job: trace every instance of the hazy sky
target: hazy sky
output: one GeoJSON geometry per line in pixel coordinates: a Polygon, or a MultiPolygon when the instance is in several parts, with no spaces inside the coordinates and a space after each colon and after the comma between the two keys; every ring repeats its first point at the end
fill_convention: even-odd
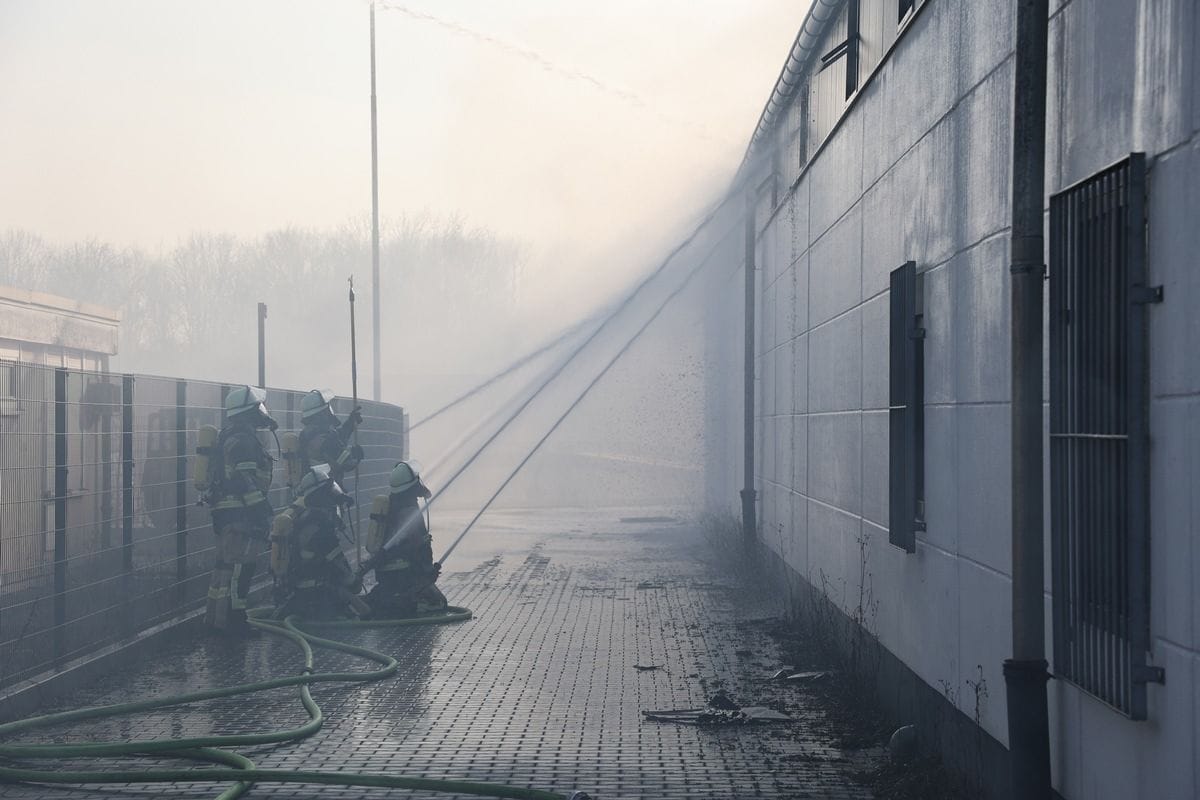
{"type": "MultiPolygon", "coordinates": [[[[384,216],[415,212],[453,213],[547,251],[578,251],[591,257],[629,242],[663,245],[664,229],[695,215],[730,178],[808,5],[807,0],[489,0],[406,0],[379,4],[377,27],[381,205],[384,216]]],[[[196,230],[252,235],[289,224],[327,228],[369,215],[368,4],[356,0],[0,0],[0,228],[21,227],[57,241],[89,237],[159,249],[196,230]]]]}

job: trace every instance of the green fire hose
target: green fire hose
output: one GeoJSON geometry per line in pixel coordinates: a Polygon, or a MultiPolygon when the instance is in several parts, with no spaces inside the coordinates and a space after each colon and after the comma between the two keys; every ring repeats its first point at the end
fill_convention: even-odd
{"type": "MultiPolygon", "coordinates": [[[[523,800],[565,800],[564,795],[541,790],[497,784],[388,775],[260,769],[251,760],[227,748],[302,740],[316,733],[324,723],[324,714],[309,692],[312,684],[330,682],[371,682],[394,676],[399,662],[383,653],[314,635],[292,616],[282,621],[269,618],[267,609],[257,609],[250,614],[253,627],[288,639],[301,648],[305,660],[302,674],[240,685],[203,690],[169,697],[72,710],[0,724],[0,739],[52,725],[119,716],[291,686],[300,686],[300,700],[309,717],[307,723],[288,730],[172,739],[91,742],[76,744],[28,744],[0,742],[0,783],[27,782],[65,784],[117,783],[234,782],[216,800],[233,800],[244,794],[256,782],[311,784],[420,790],[523,800]],[[224,765],[220,768],[181,767],[174,769],[73,771],[21,768],[12,762],[36,759],[93,758],[137,755],[172,758],[224,765]],[[358,656],[381,665],[377,670],[365,672],[313,672],[314,646],[358,656]]],[[[306,628],[342,628],[391,627],[448,623],[466,620],[472,615],[468,609],[450,606],[441,614],[406,619],[302,622],[306,628]]],[[[587,796],[577,792],[570,797],[581,800],[587,796]]]]}

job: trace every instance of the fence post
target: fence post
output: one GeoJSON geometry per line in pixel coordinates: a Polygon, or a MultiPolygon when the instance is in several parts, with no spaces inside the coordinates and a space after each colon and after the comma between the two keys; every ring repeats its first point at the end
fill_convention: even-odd
{"type": "MultiPolygon", "coordinates": [[[[115,506],[113,492],[112,434],[111,403],[111,396],[105,391],[99,416],[100,422],[101,499],[101,548],[105,555],[105,562],[111,558],[112,537],[114,522],[115,506]]],[[[105,375],[103,386],[107,390],[110,385],[105,375]]]]}
{"type": "Polygon", "coordinates": [[[122,387],[122,437],[121,446],[122,468],[122,558],[123,568],[127,576],[132,573],[133,567],[134,478],[133,437],[133,411],[134,379],[133,375],[124,375],[122,387]]]}
{"type": "Polygon", "coordinates": [[[67,383],[68,369],[59,367],[55,372],[55,413],[54,417],[55,433],[54,447],[55,457],[55,496],[54,569],[54,652],[56,661],[62,659],[65,653],[65,641],[67,573],[68,564],[66,538],[67,520],[68,466],[67,412],[67,383]]]}
{"type": "Polygon", "coordinates": [[[187,393],[187,382],[183,380],[176,380],[176,448],[177,452],[176,465],[176,580],[181,602],[186,600],[186,582],[188,575],[188,531],[187,486],[187,421],[186,415],[187,393]]]}

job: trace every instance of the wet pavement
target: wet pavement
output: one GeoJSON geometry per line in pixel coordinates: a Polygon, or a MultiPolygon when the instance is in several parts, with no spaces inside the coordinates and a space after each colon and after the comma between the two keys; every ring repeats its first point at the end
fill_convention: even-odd
{"type": "MultiPolygon", "coordinates": [[[[581,788],[596,798],[868,798],[872,794],[853,779],[877,754],[838,750],[836,726],[816,698],[767,680],[780,665],[779,646],[769,633],[781,609],[755,591],[740,588],[737,577],[718,569],[697,525],[655,518],[654,512],[492,512],[451,558],[441,584],[452,603],[474,609],[473,621],[434,628],[341,631],[334,637],[390,653],[402,663],[398,678],[364,685],[318,685],[312,689],[328,720],[318,735],[296,744],[240,749],[261,767],[373,772],[506,783],[568,793],[581,788]],[[719,690],[745,705],[763,704],[794,716],[791,723],[709,728],[645,721],[641,711],[700,707],[719,690]]],[[[300,665],[298,650],[286,641],[265,635],[237,644],[201,639],[170,644],[139,669],[110,677],[64,702],[63,707],[117,702],[295,673],[300,665]]],[[[306,719],[293,688],[46,732],[44,740],[77,741],[242,732],[295,726],[306,719]]],[[[175,784],[169,788],[0,786],[0,798],[214,797],[219,784],[175,784]]],[[[259,784],[249,797],[445,797],[449,795],[259,784]]],[[[372,668],[360,659],[318,650],[317,670],[372,668]]],[[[435,554],[457,528],[448,517],[435,523],[435,554]]]]}

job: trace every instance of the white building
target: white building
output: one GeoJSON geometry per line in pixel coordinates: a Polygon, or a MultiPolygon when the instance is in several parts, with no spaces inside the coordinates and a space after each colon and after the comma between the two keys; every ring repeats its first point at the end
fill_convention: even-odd
{"type": "MultiPolygon", "coordinates": [[[[800,596],[822,594],[877,637],[884,650],[877,676],[884,698],[901,718],[919,722],[927,740],[994,791],[1005,782],[1007,733],[1003,661],[1012,654],[1012,552],[1010,436],[1010,249],[1015,13],[1013,0],[817,0],[765,112],[736,192],[755,193],[754,470],[759,537],[785,567],[800,596]],[[911,261],[910,296],[892,290],[895,270],[911,261]],[[891,324],[925,337],[890,336],[891,324]],[[893,519],[891,507],[913,509],[912,517],[893,519]]],[[[1067,800],[1200,797],[1200,355],[1200,5],[1193,0],[1050,0],[1046,153],[1047,229],[1046,642],[1053,783],[1067,800]],[[1136,431],[1139,397],[1148,400],[1149,447],[1140,473],[1136,431]],[[1148,528],[1139,528],[1137,482],[1148,471],[1148,528]],[[1142,266],[1163,297],[1125,290],[1142,266]],[[1149,357],[1148,381],[1137,380],[1137,352],[1149,357]],[[1137,336],[1138,314],[1148,317],[1148,338],[1137,336]],[[1149,610],[1139,626],[1139,599],[1149,610]]],[[[729,268],[712,277],[708,305],[710,498],[734,512],[742,482],[743,239],[741,202],[729,202],[714,221],[729,268]]]]}

